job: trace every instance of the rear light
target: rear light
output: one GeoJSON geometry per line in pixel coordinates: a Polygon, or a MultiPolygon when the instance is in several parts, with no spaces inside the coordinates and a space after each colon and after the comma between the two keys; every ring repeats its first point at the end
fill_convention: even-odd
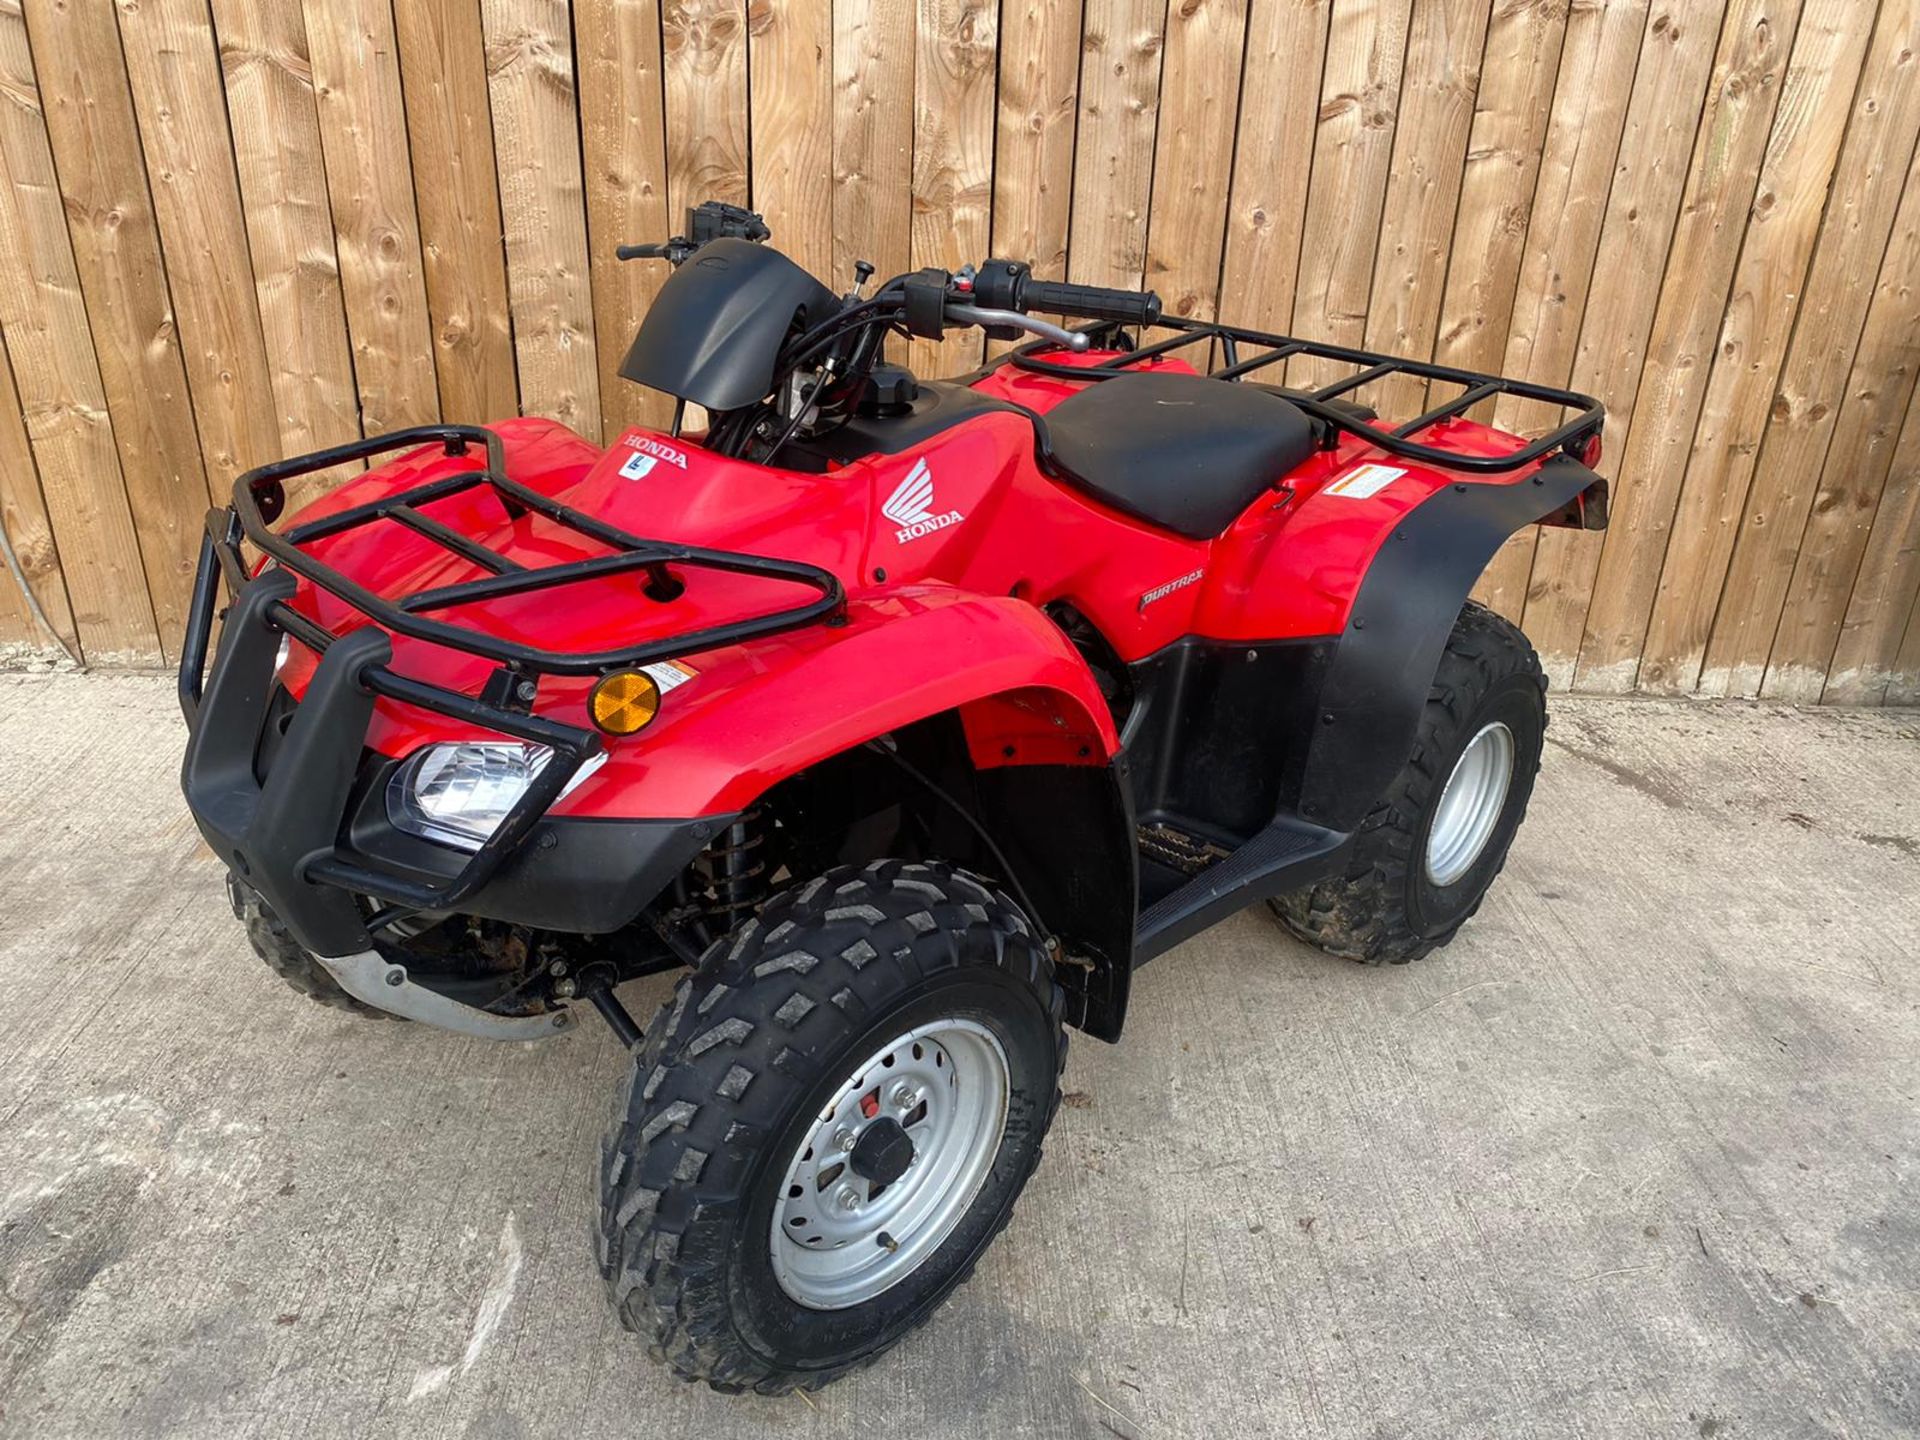
{"type": "Polygon", "coordinates": [[[1603,451],[1601,431],[1596,430],[1579,444],[1576,457],[1582,465],[1590,469],[1596,469],[1601,462],[1603,451]]]}

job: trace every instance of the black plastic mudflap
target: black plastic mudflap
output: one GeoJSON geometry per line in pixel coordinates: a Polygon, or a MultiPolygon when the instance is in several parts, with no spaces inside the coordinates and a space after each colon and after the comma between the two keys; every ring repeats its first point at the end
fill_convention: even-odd
{"type": "Polygon", "coordinates": [[[264,781],[256,777],[255,757],[274,684],[275,655],[282,631],[269,620],[269,608],[295,594],[295,576],[271,568],[244,586],[228,616],[187,746],[181,779],[189,806],[206,841],[246,884],[258,891],[304,946],[318,954],[338,957],[371,947],[356,898],[345,889],[304,879],[308,864],[332,856],[362,752],[376,697],[358,682],[364,669],[388,662],[392,647],[385,633],[372,626],[353,631],[328,645],[264,781]]]}

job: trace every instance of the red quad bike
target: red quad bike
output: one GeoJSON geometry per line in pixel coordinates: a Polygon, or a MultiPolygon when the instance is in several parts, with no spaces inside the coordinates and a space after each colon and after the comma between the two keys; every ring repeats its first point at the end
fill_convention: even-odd
{"type": "Polygon", "coordinates": [[[630,429],[604,450],[545,419],[421,427],[254,469],[208,522],[181,671],[187,799],[255,949],[291,985],[326,1005],[513,1041],[561,1035],[592,1005],[634,1054],[602,1146],[597,1253],[613,1305],[678,1373],[729,1390],[816,1387],[876,1357],[929,1315],[971,1272],[1033,1172],[1058,1101],[1067,1027],[1116,1040],[1136,967],[1255,901],[1332,954],[1400,964],[1447,942],[1489,889],[1524,813],[1542,749],[1544,677],[1523,634],[1465,597],[1499,544],[1525,524],[1604,525],[1599,405],[1557,389],[1163,315],[1154,295],[1038,281],[1018,262],[915,272],[839,297],[771,247],[758,216],[708,203],[680,239],[622,250],[674,264],[621,373],[680,402],[670,430],[630,429]],[[882,357],[889,334],[936,338],[960,326],[1031,341],[970,376],[923,382],[882,357]],[[1466,418],[1498,394],[1547,403],[1562,422],[1531,442],[1466,418]],[[289,478],[374,455],[385,459],[276,529],[289,478]],[[1434,409],[1390,425],[1352,396],[1391,374],[1435,387],[1434,409]],[[688,972],[643,1033],[614,995],[622,980],[679,966],[688,972]],[[1262,382],[1291,361],[1352,372],[1311,389],[1262,382]],[[222,581],[230,597],[216,657],[206,666],[222,581]],[[1032,310],[1091,322],[1070,332],[1032,310]]]}

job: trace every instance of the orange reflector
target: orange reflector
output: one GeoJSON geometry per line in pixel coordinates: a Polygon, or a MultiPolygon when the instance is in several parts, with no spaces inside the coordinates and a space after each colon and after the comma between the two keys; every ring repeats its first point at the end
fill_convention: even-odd
{"type": "Polygon", "coordinates": [[[635,734],[652,722],[658,713],[661,697],[658,685],[648,674],[636,671],[618,671],[603,677],[592,689],[589,708],[592,721],[604,733],[619,736],[635,734]]]}

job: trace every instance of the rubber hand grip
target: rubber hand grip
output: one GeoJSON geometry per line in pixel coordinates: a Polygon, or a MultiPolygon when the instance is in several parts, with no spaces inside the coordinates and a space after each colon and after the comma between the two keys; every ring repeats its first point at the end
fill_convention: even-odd
{"type": "Polygon", "coordinates": [[[1044,311],[1094,320],[1139,325],[1150,324],[1160,319],[1161,301],[1155,293],[1028,279],[1021,297],[1023,309],[1044,311]]]}

